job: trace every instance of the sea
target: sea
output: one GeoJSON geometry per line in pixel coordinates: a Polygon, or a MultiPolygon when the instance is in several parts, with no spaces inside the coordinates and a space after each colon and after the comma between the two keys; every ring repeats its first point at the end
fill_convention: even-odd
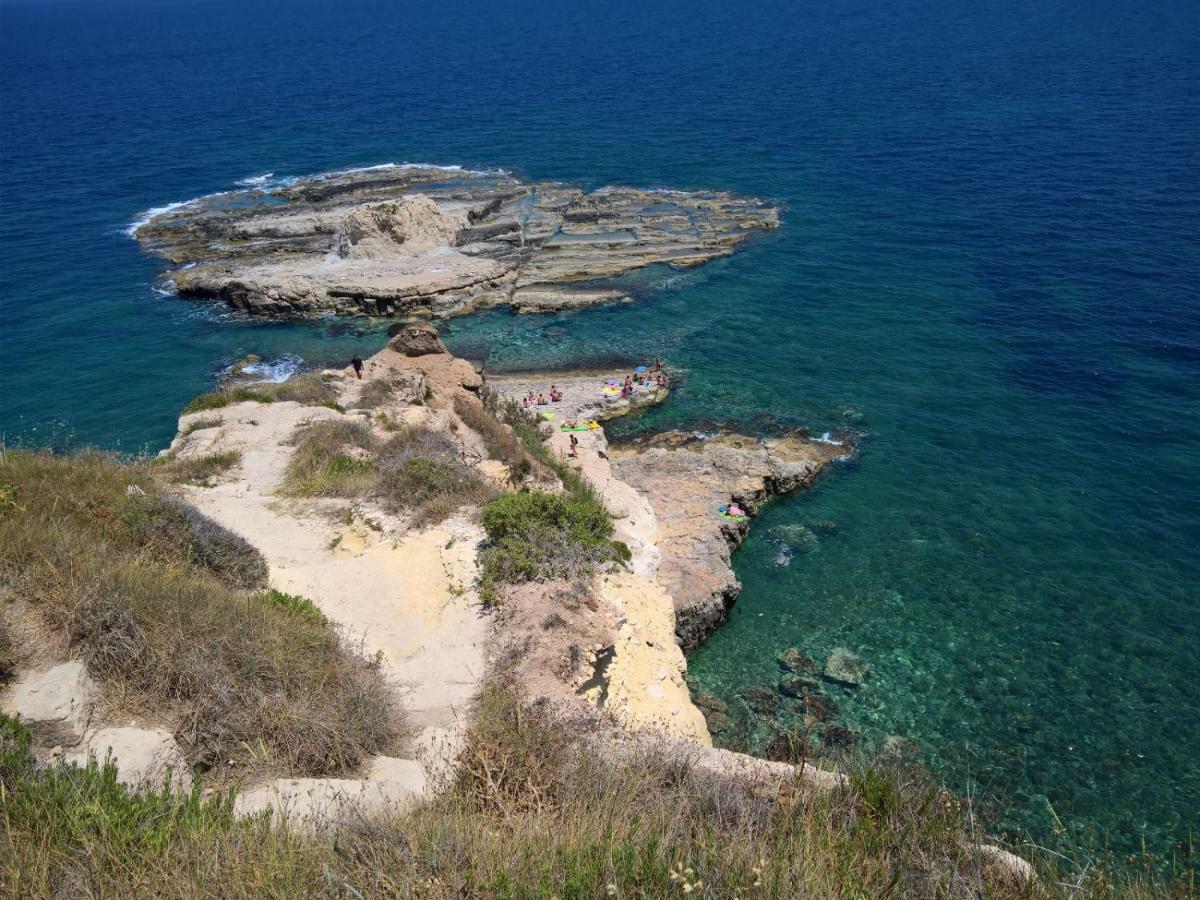
{"type": "Polygon", "coordinates": [[[843,646],[870,664],[868,683],[830,695],[861,752],[904,746],[951,790],[972,797],[990,830],[1089,859],[1149,851],[1169,864],[1192,865],[1200,808],[1200,12],[1196,0],[725,0],[497,0],[487,3],[392,0],[0,0],[0,431],[6,444],[156,453],[173,437],[178,409],[249,352],[263,357],[263,378],[347,360],[383,346],[387,322],[353,320],[269,323],[175,296],[127,232],[148,210],[258,180],[398,161],[508,169],[532,178],[651,187],[730,189],[782,204],[783,226],[733,256],[693,270],[647,269],[628,279],[634,303],[539,317],[495,311],[443,323],[449,347],[496,370],[662,356],[678,385],[667,405],[614,427],[617,439],[668,426],[703,432],[730,426],[759,435],[796,426],[860,448],[807,491],[770,506],[733,560],[744,589],[726,624],[689,657],[692,681],[738,708],[744,687],[778,681],[777,653],[793,646],[819,661],[843,646]]]}

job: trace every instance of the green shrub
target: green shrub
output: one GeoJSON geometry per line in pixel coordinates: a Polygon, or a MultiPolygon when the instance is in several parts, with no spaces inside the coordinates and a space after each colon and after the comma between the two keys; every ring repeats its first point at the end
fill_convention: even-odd
{"type": "Polygon", "coordinates": [[[502,495],[483,509],[482,520],[489,542],[480,555],[480,591],[486,602],[496,602],[501,585],[548,579],[585,580],[618,556],[611,539],[612,521],[604,507],[592,495],[562,496],[533,491],[502,495]]]}
{"type": "Polygon", "coordinates": [[[374,451],[376,443],[370,428],[363,423],[339,419],[323,419],[298,430],[295,439],[296,448],[285,471],[280,492],[289,496],[319,496],[354,497],[364,495],[375,482],[376,468],[374,461],[361,455],[374,451]]]}
{"type": "Polygon", "coordinates": [[[318,624],[327,624],[328,620],[318,607],[310,600],[304,597],[285,593],[274,589],[269,589],[258,595],[264,600],[277,606],[318,624]]]}

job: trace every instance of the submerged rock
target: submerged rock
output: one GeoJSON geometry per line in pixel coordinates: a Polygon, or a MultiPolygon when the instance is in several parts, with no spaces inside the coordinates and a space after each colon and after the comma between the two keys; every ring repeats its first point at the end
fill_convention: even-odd
{"type": "Polygon", "coordinates": [[[753,711],[763,716],[774,716],[778,710],[780,703],[780,697],[768,687],[761,685],[753,684],[742,688],[742,696],[753,711]]]}
{"type": "Polygon", "coordinates": [[[808,722],[827,721],[835,717],[839,711],[837,704],[829,698],[816,692],[809,692],[800,697],[799,707],[808,722]]]}
{"type": "Polygon", "coordinates": [[[816,679],[799,675],[787,674],[779,680],[779,692],[788,697],[799,698],[807,694],[820,691],[820,684],[816,679]]]}
{"type": "Polygon", "coordinates": [[[852,747],[856,742],[856,735],[847,727],[835,724],[825,727],[821,733],[821,744],[828,749],[846,749],[852,747]]]}
{"type": "Polygon", "coordinates": [[[777,655],[777,661],[782,669],[795,674],[814,673],[819,669],[817,663],[797,648],[789,647],[777,655]]]}
{"type": "Polygon", "coordinates": [[[823,676],[828,680],[851,687],[856,687],[866,680],[870,672],[870,668],[867,662],[844,647],[836,647],[831,653],[824,667],[823,676]]]}

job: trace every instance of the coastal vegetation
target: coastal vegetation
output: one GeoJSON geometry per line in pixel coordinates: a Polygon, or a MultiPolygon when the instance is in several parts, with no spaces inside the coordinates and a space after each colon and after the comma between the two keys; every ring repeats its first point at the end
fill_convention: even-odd
{"type": "Polygon", "coordinates": [[[190,763],[202,770],[263,771],[314,775],[349,771],[367,755],[387,748],[398,730],[394,711],[375,666],[353,653],[325,620],[297,614],[295,606],[264,592],[267,564],[254,548],[186,503],[163,492],[155,466],[96,453],[62,457],[45,452],[9,451],[0,467],[0,481],[10,486],[14,502],[0,513],[0,585],[6,598],[4,616],[23,614],[35,629],[61,636],[103,687],[108,704],[131,711],[152,709],[178,723],[175,734],[190,763]]]}
{"type": "Polygon", "coordinates": [[[167,479],[174,483],[185,483],[202,486],[208,486],[212,480],[241,462],[241,453],[237,451],[223,451],[186,459],[161,458],[160,464],[167,479]]]}
{"type": "Polygon", "coordinates": [[[322,835],[296,830],[264,816],[236,817],[230,793],[179,792],[167,786],[136,793],[117,782],[112,764],[39,766],[31,758],[28,733],[13,720],[0,718],[0,882],[13,896],[112,895],[267,897],[711,897],[866,897],[1113,898],[1188,897],[1194,885],[1184,881],[1164,882],[1132,870],[1113,875],[1044,854],[1035,860],[1039,880],[1027,883],[978,852],[969,809],[916,771],[895,766],[855,768],[842,789],[816,793],[798,782],[778,794],[764,795],[750,785],[709,774],[677,757],[647,751],[623,758],[598,754],[579,738],[579,729],[531,706],[500,678],[483,693],[459,761],[459,773],[441,796],[402,814],[385,815],[322,835]]]}
{"type": "Polygon", "coordinates": [[[306,405],[323,406],[338,409],[342,408],[336,403],[336,393],[333,386],[314,372],[294,376],[280,383],[264,382],[247,385],[231,385],[195,397],[183,410],[183,415],[222,408],[231,404],[250,401],[266,404],[276,402],[295,401],[306,405]]]}
{"type": "Polygon", "coordinates": [[[302,497],[375,497],[391,510],[409,512],[415,526],[438,523],[466,504],[482,504],[494,495],[494,491],[466,461],[455,444],[441,433],[419,426],[405,426],[394,429],[386,440],[380,441],[365,423],[336,419],[313,422],[298,430],[295,440],[296,448],[286,470],[281,490],[284,495],[302,497]]]}

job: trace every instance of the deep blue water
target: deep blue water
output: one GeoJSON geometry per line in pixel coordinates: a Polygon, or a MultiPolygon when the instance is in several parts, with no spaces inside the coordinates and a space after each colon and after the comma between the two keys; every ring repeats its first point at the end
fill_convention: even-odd
{"type": "Polygon", "coordinates": [[[554,317],[482,316],[450,323],[450,344],[504,368],[606,353],[663,355],[684,381],[668,406],[622,429],[732,420],[754,430],[801,423],[821,432],[850,424],[866,433],[860,459],[767,513],[735,561],[746,588],[729,623],[691,658],[697,682],[734,700],[744,684],[776,681],[775,652],[793,644],[820,658],[837,644],[859,651],[874,669],[865,689],[837,694],[841,717],[870,745],[891,734],[908,738],[950,786],[994,798],[992,825],[1053,840],[1169,853],[1197,829],[1200,798],[1200,334],[1200,8],[1193,0],[797,2],[428,3],[0,0],[0,429],[11,440],[158,449],[172,436],[177,409],[247,351],[332,362],[383,344],[379,325],[360,335],[331,333],[330,323],[263,325],[153,292],[156,267],[121,231],[143,209],[230,187],[237,179],[401,160],[508,167],[539,178],[741,190],[786,203],[785,226],[737,256],[688,273],[644,272],[638,304],[554,317]],[[821,519],[838,525],[784,566],[768,528],[821,519]]]}

